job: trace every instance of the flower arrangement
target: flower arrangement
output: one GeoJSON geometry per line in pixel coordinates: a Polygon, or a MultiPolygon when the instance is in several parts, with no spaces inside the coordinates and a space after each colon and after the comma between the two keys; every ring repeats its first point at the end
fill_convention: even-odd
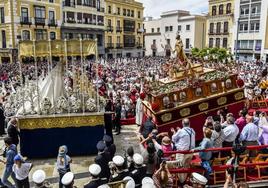
{"type": "Polygon", "coordinates": [[[241,88],[242,87],[244,86],[244,81],[242,79],[238,79],[237,81],[236,79],[237,86],[241,88]]]}

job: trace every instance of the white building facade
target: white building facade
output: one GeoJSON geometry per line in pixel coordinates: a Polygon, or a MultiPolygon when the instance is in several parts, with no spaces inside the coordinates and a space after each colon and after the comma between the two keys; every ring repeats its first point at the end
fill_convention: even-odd
{"type": "Polygon", "coordinates": [[[144,22],[145,36],[145,50],[146,48],[145,55],[148,56],[170,56],[174,48],[177,34],[179,33],[184,44],[184,48],[187,54],[190,52],[191,47],[204,48],[206,40],[206,17],[199,15],[192,15],[187,11],[175,10],[177,11],[170,11],[162,13],[160,19],[152,19],[151,17],[147,18],[144,22]]]}
{"type": "Polygon", "coordinates": [[[267,22],[268,0],[237,0],[235,4],[235,13],[234,17],[235,21],[233,29],[234,33],[234,37],[232,49],[234,54],[238,53],[237,54],[237,59],[244,61],[249,61],[259,59],[263,60],[267,62],[268,60],[268,50],[265,50],[265,39],[267,27],[267,22]]]}

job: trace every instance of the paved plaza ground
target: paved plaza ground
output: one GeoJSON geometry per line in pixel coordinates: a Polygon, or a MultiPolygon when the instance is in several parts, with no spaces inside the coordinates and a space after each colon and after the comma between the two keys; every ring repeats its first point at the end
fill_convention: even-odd
{"type": "MultiPolygon", "coordinates": [[[[124,126],[122,129],[122,133],[119,135],[114,135],[114,138],[117,149],[116,153],[122,155],[123,155],[125,151],[129,146],[133,146],[135,152],[140,152],[138,143],[139,141],[137,134],[138,136],[138,129],[136,125],[132,125],[134,126],[124,126]]],[[[77,157],[71,156],[73,160],[73,162],[71,165],[71,169],[75,174],[76,179],[74,184],[78,187],[83,187],[84,184],[88,182],[88,169],[89,165],[93,163],[94,161],[95,156],[89,156],[77,157]]],[[[56,155],[55,158],[50,159],[36,160],[30,160],[33,164],[34,165],[33,169],[30,174],[30,180],[31,182],[31,177],[33,172],[37,169],[42,169],[46,172],[48,180],[53,183],[53,187],[57,188],[58,174],[56,168],[55,169],[56,155]]],[[[1,162],[0,164],[0,170],[1,174],[2,174],[4,166],[1,162]]],[[[1,139],[0,142],[0,147],[3,148],[4,144],[3,139],[1,139]]]]}

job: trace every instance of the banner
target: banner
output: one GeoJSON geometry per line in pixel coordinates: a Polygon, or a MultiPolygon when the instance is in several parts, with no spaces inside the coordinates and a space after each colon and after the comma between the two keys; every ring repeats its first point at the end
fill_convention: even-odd
{"type": "MultiPolygon", "coordinates": [[[[19,44],[19,56],[22,57],[27,57],[34,56],[33,50],[34,48],[34,43],[35,45],[36,57],[50,56],[49,55],[49,41],[45,41],[41,40],[43,41],[35,41],[37,42],[29,41],[21,41],[19,44]]],[[[67,56],[81,56],[80,45],[80,41],[82,44],[82,55],[85,56],[92,55],[96,54],[97,44],[95,40],[81,40],[83,41],[77,40],[68,40],[67,42],[66,40],[67,52],[67,56]]],[[[50,42],[51,44],[51,52],[52,56],[65,56],[65,41],[63,40],[54,40],[50,42]]]]}

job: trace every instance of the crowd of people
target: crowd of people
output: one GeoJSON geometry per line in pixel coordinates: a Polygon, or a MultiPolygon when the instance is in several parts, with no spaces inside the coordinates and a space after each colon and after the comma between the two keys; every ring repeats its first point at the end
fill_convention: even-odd
{"type": "MultiPolygon", "coordinates": [[[[245,146],[268,144],[268,125],[266,113],[257,111],[251,116],[246,109],[240,109],[239,118],[234,118],[238,115],[230,113],[225,110],[219,110],[216,116],[209,116],[204,123],[203,129],[204,139],[196,146],[195,132],[189,119],[184,119],[181,124],[167,132],[159,133],[150,116],[143,124],[141,120],[135,123],[140,127],[140,151],[134,151],[133,147],[129,147],[125,154],[117,155],[113,137],[112,126],[106,126],[106,134],[97,145],[98,153],[93,164],[89,165],[90,181],[83,187],[90,188],[104,186],[112,182],[127,182],[127,187],[163,187],[167,188],[175,186],[173,176],[168,169],[173,168],[191,167],[192,158],[197,156],[200,160],[200,165],[204,170],[204,176],[196,173],[179,173],[179,186],[190,187],[204,187],[211,179],[212,170],[211,161],[215,158],[223,156],[230,156],[229,164],[234,164],[235,161],[231,152],[209,151],[201,151],[206,149],[228,147],[235,143],[245,146]],[[173,156],[167,153],[172,151],[191,151],[187,153],[177,153],[173,156]]],[[[120,119],[136,117],[141,113],[136,109],[140,99],[144,97],[142,93],[145,80],[151,80],[155,77],[164,78],[167,74],[161,69],[168,59],[160,57],[149,57],[141,59],[125,59],[101,60],[97,70],[92,61],[88,61],[85,68],[88,77],[99,89],[99,94],[109,98],[104,111],[114,111],[113,122],[110,115],[106,115],[105,120],[109,122],[107,125],[114,125],[117,134],[121,133],[120,119]]],[[[7,135],[4,140],[6,148],[4,154],[5,160],[0,160],[6,165],[1,180],[1,186],[15,187],[8,179],[12,176],[17,188],[25,188],[30,187],[28,175],[33,166],[18,153],[19,133],[16,118],[6,119],[2,103],[4,98],[0,99],[0,135],[7,135]]],[[[22,70],[23,81],[35,79],[35,65],[30,63],[20,66],[16,64],[0,64],[1,75],[0,80],[7,93],[14,92],[21,83],[20,76],[22,70]]],[[[254,91],[260,90],[259,85],[260,81],[266,79],[266,64],[257,61],[249,63],[240,62],[231,67],[232,71],[237,71],[246,84],[246,92],[248,99],[254,91]]],[[[75,177],[71,170],[72,159],[68,154],[68,146],[61,146],[59,149],[56,164],[59,175],[59,187],[75,187],[74,181],[75,177]]],[[[40,169],[33,173],[32,180],[36,187],[50,187],[44,171],[40,169]]],[[[49,70],[49,66],[41,61],[38,65],[38,76],[45,76],[49,70]]],[[[226,69],[225,65],[220,63],[216,65],[208,63],[206,67],[221,69],[226,69]]],[[[226,184],[231,183],[233,174],[227,171],[226,184]]],[[[243,151],[252,157],[256,156],[256,151],[243,151]]],[[[261,152],[268,153],[265,148],[261,152]]],[[[74,64],[79,65],[79,60],[74,64]]]]}

